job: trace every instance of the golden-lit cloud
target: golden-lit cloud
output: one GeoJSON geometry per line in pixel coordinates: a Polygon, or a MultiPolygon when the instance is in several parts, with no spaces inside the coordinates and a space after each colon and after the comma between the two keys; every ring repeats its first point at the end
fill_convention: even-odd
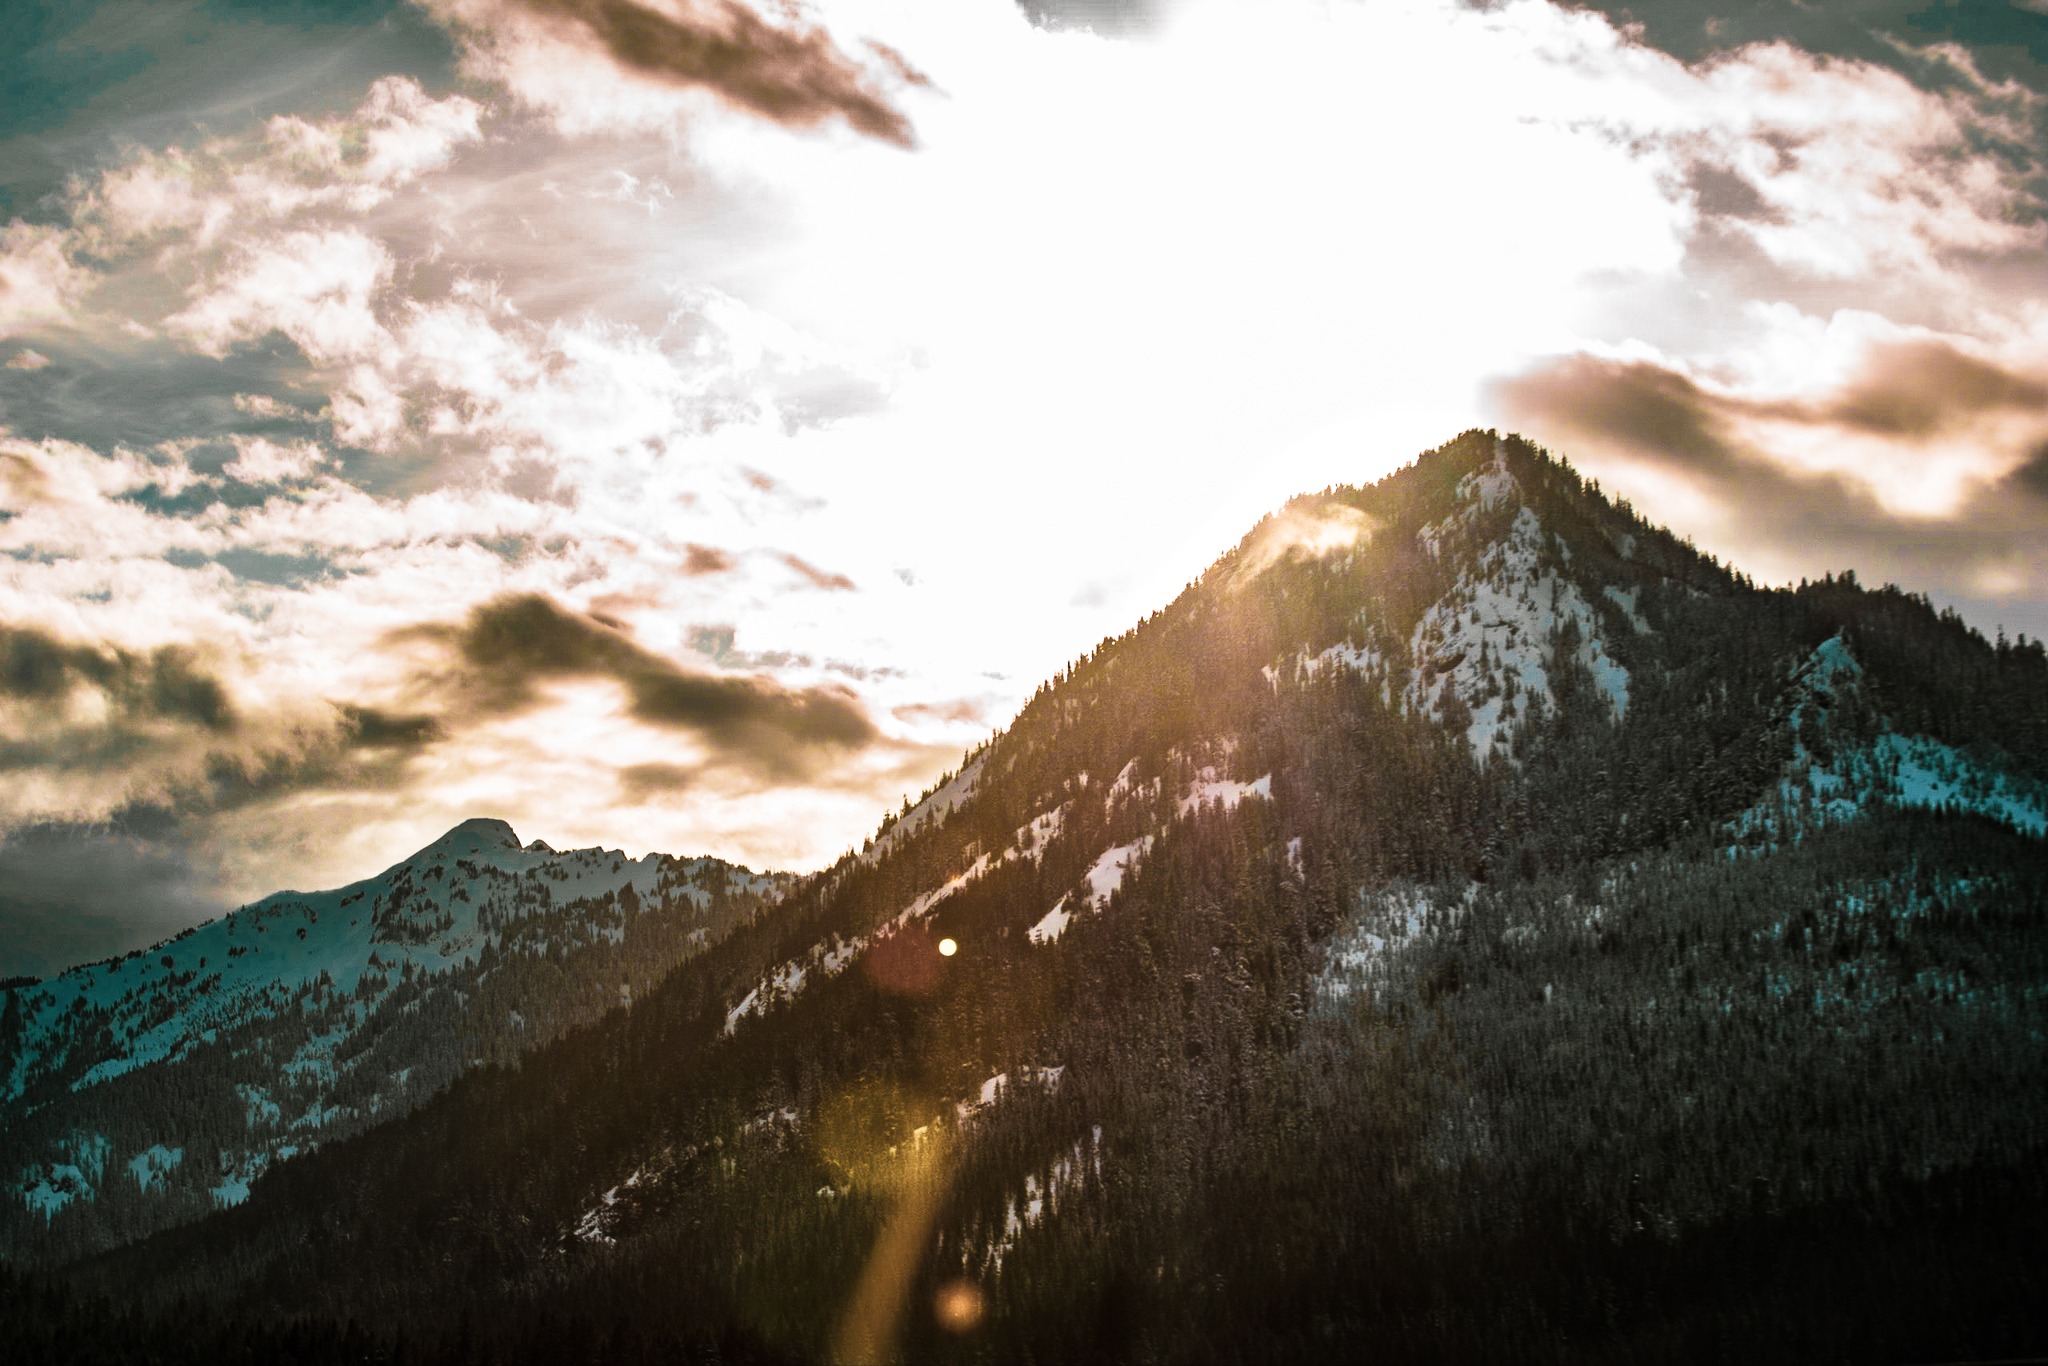
{"type": "Polygon", "coordinates": [[[2024,599],[2048,588],[2048,367],[2025,369],[1972,353],[1952,340],[1919,335],[1866,345],[1838,382],[1790,394],[1756,395],[1709,382],[1667,362],[1577,355],[1548,362],[1499,385],[1495,399],[1508,421],[1557,447],[1625,493],[1677,508],[1674,522],[1769,582],[1849,568],[1953,599],[2024,599]]]}
{"type": "Polygon", "coordinates": [[[1367,544],[1376,528],[1375,521],[1361,510],[1338,502],[1304,499],[1292,503],[1264,521],[1248,537],[1238,562],[1236,583],[1244,585],[1275,564],[1289,558],[1322,558],[1367,544]]]}

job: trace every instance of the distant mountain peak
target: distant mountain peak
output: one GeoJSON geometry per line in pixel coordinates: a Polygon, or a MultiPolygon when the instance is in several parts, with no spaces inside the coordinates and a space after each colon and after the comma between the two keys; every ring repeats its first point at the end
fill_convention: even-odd
{"type": "Polygon", "coordinates": [[[522,844],[513,827],[503,819],[480,817],[463,821],[452,828],[437,840],[432,847],[446,847],[464,852],[480,851],[486,849],[521,850],[522,844]]]}
{"type": "Polygon", "coordinates": [[[707,858],[683,859],[594,848],[557,852],[538,839],[526,847],[506,820],[473,817],[377,875],[329,890],[278,892],[141,952],[0,991],[0,1256],[63,1215],[68,1237],[89,1241],[108,1232],[78,1212],[110,1200],[149,1227],[179,1220],[200,1209],[239,1203],[268,1166],[403,1112],[481,1061],[506,1061],[648,989],[675,964],[725,932],[787,881],[707,858]],[[132,1097],[155,1086],[187,1099],[132,1120],[132,1097]],[[129,1074],[159,1069],[156,1080],[136,1082],[129,1074]]]}

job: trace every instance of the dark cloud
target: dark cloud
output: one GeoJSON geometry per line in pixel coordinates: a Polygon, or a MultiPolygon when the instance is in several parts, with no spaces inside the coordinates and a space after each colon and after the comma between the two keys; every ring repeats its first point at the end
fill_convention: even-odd
{"type": "Polygon", "coordinates": [[[668,796],[690,788],[696,777],[695,770],[674,764],[651,763],[629,766],[618,771],[617,780],[621,798],[627,802],[635,804],[654,798],[668,796]]]}
{"type": "Polygon", "coordinates": [[[26,973],[46,977],[67,968],[146,946],[224,910],[217,889],[218,871],[198,864],[174,830],[145,831],[131,827],[167,824],[142,812],[142,819],[95,825],[51,824],[20,830],[0,843],[0,978],[26,973]]]}
{"type": "Polygon", "coordinates": [[[856,589],[856,584],[846,575],[821,569],[793,554],[786,553],[779,556],[781,562],[807,580],[813,587],[829,591],[851,591],[856,589]]]}
{"type": "Polygon", "coordinates": [[[196,818],[308,789],[389,791],[401,787],[409,761],[444,737],[442,723],[432,716],[331,701],[329,713],[281,719],[237,704],[229,683],[192,648],[176,645],[140,650],[63,638],[41,629],[0,626],[0,696],[26,708],[30,724],[0,744],[0,774],[142,776],[154,788],[167,781],[174,785],[181,810],[196,818]],[[81,692],[99,696],[99,708],[76,707],[81,692]],[[159,767],[168,758],[174,778],[159,767]]]}
{"type": "Polygon", "coordinates": [[[1986,413],[2011,412],[2048,414],[2048,384],[2038,378],[2016,374],[1967,355],[1935,340],[1898,344],[1874,349],[1868,364],[1841,393],[1816,404],[1775,406],[1772,414],[1886,437],[1924,438],[1965,427],[1986,413]]]}
{"type": "MultiPolygon", "coordinates": [[[[823,30],[794,31],[771,25],[738,0],[687,0],[682,20],[629,0],[511,0],[526,10],[573,24],[595,37],[620,64],[671,83],[707,89],[739,108],[789,126],[806,127],[837,117],[868,136],[906,147],[914,143],[907,119],[871,87],[862,68],[838,49],[823,30]]],[[[901,76],[909,70],[899,57],[889,64],[901,76]]]]}
{"type": "Polygon", "coordinates": [[[1784,222],[1783,212],[1767,201],[1756,187],[1734,170],[1709,162],[1694,162],[1688,169],[1686,185],[1700,213],[1707,216],[1735,218],[1746,221],[1774,224],[1784,222]]]}
{"type": "Polygon", "coordinates": [[[343,718],[347,740],[352,748],[380,751],[417,752],[442,739],[446,730],[437,718],[423,714],[394,713],[376,708],[344,703],[337,706],[343,718]]]}
{"type": "Polygon", "coordinates": [[[1689,378],[1649,362],[1626,362],[1575,354],[1496,385],[1494,397],[1512,426],[1539,434],[1561,432],[1592,437],[1681,462],[1687,466],[1720,474],[1739,462],[1725,435],[1717,400],[1689,378]]]}
{"type": "Polygon", "coordinates": [[[1717,462],[1734,457],[1727,433],[1730,423],[1744,419],[1782,422],[1892,440],[1919,440],[1965,432],[1989,416],[2032,416],[2048,421],[2048,379],[2005,369],[1934,339],[1872,346],[1861,368],[1833,393],[1787,400],[1757,401],[1711,393],[1683,375],[1648,362],[1609,361],[1582,355],[1561,359],[1504,385],[1500,393],[1512,411],[1530,411],[1698,461],[1717,462]]]}
{"type": "Polygon", "coordinates": [[[712,547],[691,543],[686,546],[686,555],[683,571],[688,576],[706,576],[729,572],[737,563],[727,551],[712,547]]]}
{"type": "Polygon", "coordinates": [[[856,697],[840,687],[786,688],[770,678],[695,673],[638,644],[623,630],[534,593],[500,597],[476,608],[460,626],[410,627],[400,638],[432,639],[449,647],[460,664],[456,675],[443,680],[455,688],[458,704],[498,713],[522,712],[539,704],[537,684],[550,678],[611,678],[626,689],[633,715],[650,724],[689,731],[708,742],[729,762],[782,776],[810,771],[821,752],[862,748],[878,741],[878,733],[856,697]]]}
{"type": "Polygon", "coordinates": [[[192,650],[175,645],[139,652],[101,645],[66,641],[39,629],[0,627],[0,694],[37,703],[58,703],[75,690],[89,688],[101,692],[120,716],[133,721],[166,720],[185,722],[219,733],[233,729],[237,720],[227,690],[219,677],[202,666],[192,650]]]}
{"type": "Polygon", "coordinates": [[[2010,489],[2022,495],[2048,504],[2048,442],[2035,448],[2027,460],[2008,477],[2006,482],[2010,489]]]}
{"type": "MultiPolygon", "coordinates": [[[[2015,471],[1947,517],[1904,516],[1886,507],[1857,479],[1799,469],[1744,439],[1750,423],[1790,424],[1813,438],[1969,441],[1987,416],[2033,418],[2048,428],[2048,381],[1989,364],[1934,341],[1875,348],[1863,368],[1832,392],[1792,400],[1758,401],[1717,393],[1655,363],[1577,356],[1561,359],[1497,385],[1493,397],[1507,424],[1561,450],[1594,473],[1645,466],[1675,474],[1740,520],[1733,524],[1733,554],[1768,550],[1778,562],[1798,561],[1811,573],[1853,567],[1867,578],[1889,578],[1947,602],[1984,604],[1982,581],[2019,575],[2033,598],[2048,581],[2048,446],[2040,445],[2015,471]]],[[[2025,602],[2008,602],[1989,617],[2037,633],[2048,619],[2025,602]]],[[[1982,435],[1987,469],[2012,458],[1982,435]]]]}

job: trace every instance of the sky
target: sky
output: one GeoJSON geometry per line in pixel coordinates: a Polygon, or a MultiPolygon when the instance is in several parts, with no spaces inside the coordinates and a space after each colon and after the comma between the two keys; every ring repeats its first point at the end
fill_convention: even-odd
{"type": "Polygon", "coordinates": [[[1835,4],[1664,0],[1633,7],[1411,0],[43,0],[0,21],[0,976],[41,972],[144,945],[272,889],[331,886],[378,871],[466,817],[504,817],[527,839],[719,857],[799,872],[826,865],[1008,719],[1044,678],[1156,608],[1292,494],[1376,478],[1474,425],[1520,431],[1764,583],[1843,570],[1926,594],[1987,632],[2048,634],[2048,0],[1835,4]]]}

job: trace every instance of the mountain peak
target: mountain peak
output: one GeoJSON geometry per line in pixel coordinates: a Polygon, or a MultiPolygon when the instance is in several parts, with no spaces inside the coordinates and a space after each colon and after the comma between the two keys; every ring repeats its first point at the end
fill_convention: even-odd
{"type": "Polygon", "coordinates": [[[510,823],[498,818],[471,818],[458,824],[434,842],[434,847],[448,847],[467,852],[489,849],[498,849],[516,851],[522,848],[521,842],[510,823]]]}

